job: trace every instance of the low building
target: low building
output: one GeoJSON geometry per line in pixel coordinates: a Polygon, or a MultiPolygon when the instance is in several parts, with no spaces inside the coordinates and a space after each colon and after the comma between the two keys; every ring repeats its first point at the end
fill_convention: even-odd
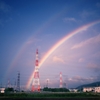
{"type": "Polygon", "coordinates": [[[69,89],[70,92],[78,92],[78,89],[76,89],[72,88],[74,89],[69,89]]]}
{"type": "Polygon", "coordinates": [[[83,92],[95,92],[100,93],[100,86],[98,87],[85,87],[83,88],[83,92]]]}
{"type": "Polygon", "coordinates": [[[84,87],[83,90],[83,92],[90,92],[94,91],[94,87],[84,87]]]}
{"type": "Polygon", "coordinates": [[[98,87],[94,87],[94,92],[100,93],[100,86],[98,87]]]}
{"type": "Polygon", "coordinates": [[[5,88],[0,88],[0,93],[5,93],[5,88]]]}

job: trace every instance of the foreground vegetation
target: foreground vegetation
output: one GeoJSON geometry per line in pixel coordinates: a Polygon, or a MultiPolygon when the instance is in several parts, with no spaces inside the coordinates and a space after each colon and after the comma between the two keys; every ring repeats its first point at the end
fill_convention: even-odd
{"type": "Polygon", "coordinates": [[[8,93],[0,94],[0,98],[92,98],[90,97],[95,98],[100,98],[100,94],[94,93],[75,93],[61,92],[47,92],[49,93],[46,92],[42,93],[44,92],[40,93],[33,93],[29,92],[31,93],[8,93]]]}
{"type": "Polygon", "coordinates": [[[44,88],[45,89],[41,90],[41,92],[26,92],[22,91],[20,92],[16,91],[12,88],[7,88],[5,89],[5,93],[0,93],[0,100],[6,100],[4,99],[11,100],[13,97],[13,100],[23,100],[21,99],[30,100],[34,100],[32,99],[36,100],[34,99],[43,100],[50,100],[55,98],[57,100],[57,98],[59,98],[58,100],[62,100],[63,97],[63,100],[74,100],[72,99],[76,100],[80,100],[78,99],[83,100],[100,100],[100,93],[87,92],[87,93],[80,92],[74,93],[69,92],[69,90],[64,88],[46,88],[48,87],[44,88]]]}

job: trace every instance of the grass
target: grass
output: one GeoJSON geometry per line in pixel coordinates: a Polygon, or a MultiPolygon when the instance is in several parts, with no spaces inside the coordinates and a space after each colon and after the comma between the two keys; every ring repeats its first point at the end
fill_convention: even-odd
{"type": "Polygon", "coordinates": [[[8,93],[0,94],[0,98],[100,98],[100,94],[94,93],[67,93],[69,92],[65,93],[67,92],[61,93],[59,93],[55,92],[57,93],[53,92],[55,93],[52,92],[50,93],[8,93]]]}

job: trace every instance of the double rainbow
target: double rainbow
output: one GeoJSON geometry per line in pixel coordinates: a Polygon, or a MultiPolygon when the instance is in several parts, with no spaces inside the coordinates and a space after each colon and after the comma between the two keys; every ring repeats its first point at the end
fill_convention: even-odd
{"type": "MultiPolygon", "coordinates": [[[[97,20],[97,21],[87,24],[71,32],[59,41],[47,52],[41,60],[39,66],[40,68],[42,65],[53,52],[61,45],[67,40],[76,34],[80,33],[85,30],[86,30],[90,27],[98,23],[100,23],[100,20],[97,20]]],[[[34,74],[34,70],[33,72],[29,79],[27,83],[26,88],[29,88],[32,81],[33,76],[34,74]]]]}

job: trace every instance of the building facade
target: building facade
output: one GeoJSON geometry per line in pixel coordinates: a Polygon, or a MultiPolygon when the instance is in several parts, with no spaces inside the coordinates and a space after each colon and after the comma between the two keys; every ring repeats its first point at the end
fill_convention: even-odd
{"type": "Polygon", "coordinates": [[[85,87],[83,88],[83,92],[93,92],[100,93],[100,86],[96,87],[85,87]]]}

